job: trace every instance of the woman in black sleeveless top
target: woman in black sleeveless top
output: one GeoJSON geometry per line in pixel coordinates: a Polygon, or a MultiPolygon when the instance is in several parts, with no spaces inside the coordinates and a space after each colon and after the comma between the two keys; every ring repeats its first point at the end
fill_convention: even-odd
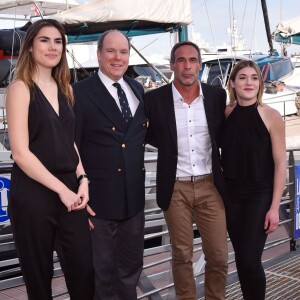
{"type": "Polygon", "coordinates": [[[226,181],[228,196],[228,201],[226,209],[228,230],[234,249],[238,274],[244,299],[249,300],[261,300],[265,299],[266,280],[261,259],[267,235],[275,231],[279,221],[279,206],[285,184],[286,160],[284,125],[282,118],[276,110],[262,103],[262,96],[264,85],[260,70],[253,61],[240,61],[233,69],[230,76],[230,103],[225,112],[226,118],[221,157],[224,176],[226,181]]]}
{"type": "Polygon", "coordinates": [[[93,298],[94,282],[88,221],[85,207],[88,200],[88,182],[74,143],[75,121],[72,109],[73,95],[69,83],[70,77],[65,54],[66,43],[63,27],[56,21],[48,19],[38,21],[29,27],[23,45],[16,68],[14,80],[8,88],[7,95],[7,117],[11,150],[14,163],[11,178],[11,185],[9,203],[9,212],[15,241],[29,300],[45,300],[52,299],[51,284],[53,273],[53,252],[55,243],[59,244],[60,256],[67,285],[71,299],[76,299],[80,300],[93,298]]]}

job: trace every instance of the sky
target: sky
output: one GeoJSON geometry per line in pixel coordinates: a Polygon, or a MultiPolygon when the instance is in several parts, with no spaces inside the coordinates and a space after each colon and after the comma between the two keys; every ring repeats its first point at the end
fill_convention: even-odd
{"type": "MultiPolygon", "coordinates": [[[[246,48],[255,51],[268,52],[269,48],[265,28],[260,0],[191,0],[193,23],[188,26],[190,40],[192,31],[199,33],[203,44],[207,44],[211,47],[230,43],[230,39],[227,30],[235,17],[236,21],[238,33],[246,39],[246,48]]],[[[267,6],[271,33],[281,21],[300,16],[300,4],[299,0],[267,0],[267,6]]],[[[145,55],[150,55],[156,52],[159,48],[164,56],[168,56],[174,40],[169,34],[159,34],[144,38],[135,38],[133,42],[139,49],[146,47],[142,52],[145,55]]],[[[296,52],[300,52],[300,45],[294,45],[287,48],[288,54],[292,54],[296,52]]],[[[280,52],[280,45],[274,42],[274,48],[280,52]]]]}
{"type": "MultiPolygon", "coordinates": [[[[261,0],[191,0],[192,14],[193,23],[188,26],[189,40],[192,39],[192,32],[197,32],[202,44],[211,47],[225,44],[230,44],[230,39],[227,31],[231,24],[234,18],[236,21],[238,34],[243,36],[246,40],[246,48],[255,51],[267,52],[269,48],[265,31],[261,4],[261,0]]],[[[133,38],[132,43],[140,50],[142,54],[148,56],[169,58],[170,51],[174,42],[174,36],[168,33],[133,38]]],[[[280,21],[289,19],[300,15],[300,5],[299,0],[267,0],[267,5],[271,32],[273,32],[280,21]]],[[[300,45],[294,45],[287,48],[288,54],[300,53],[300,45]]],[[[280,45],[274,42],[274,48],[280,52],[280,45]]],[[[0,28],[7,28],[4,23],[0,20],[0,28]]],[[[85,0],[76,0],[80,3],[88,2],[85,0]]],[[[131,0],[121,0],[125,2],[131,0]]]]}

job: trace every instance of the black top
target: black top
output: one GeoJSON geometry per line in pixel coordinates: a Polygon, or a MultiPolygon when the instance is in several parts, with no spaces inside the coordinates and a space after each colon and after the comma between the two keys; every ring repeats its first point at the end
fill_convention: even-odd
{"type": "Polygon", "coordinates": [[[273,180],[274,174],[274,163],[272,153],[271,140],[270,135],[258,111],[256,102],[255,104],[248,106],[240,106],[238,103],[226,120],[222,146],[222,151],[221,160],[223,169],[224,177],[229,180],[256,181],[273,180]]]}
{"type": "Polygon", "coordinates": [[[30,90],[30,99],[28,119],[29,137],[29,148],[52,174],[63,174],[75,171],[79,162],[77,153],[74,147],[75,127],[75,118],[72,109],[68,103],[66,98],[61,91],[58,91],[59,111],[59,116],[55,111],[42,92],[35,83],[30,90]]]}

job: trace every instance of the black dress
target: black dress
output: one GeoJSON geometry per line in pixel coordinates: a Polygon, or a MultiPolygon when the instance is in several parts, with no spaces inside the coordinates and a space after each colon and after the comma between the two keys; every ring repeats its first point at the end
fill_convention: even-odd
{"type": "Polygon", "coordinates": [[[261,300],[265,299],[265,293],[266,281],[264,272],[261,261],[262,252],[267,238],[264,227],[265,216],[271,205],[273,189],[274,165],[270,135],[258,111],[256,103],[249,106],[240,106],[238,103],[226,120],[222,146],[221,159],[226,185],[228,195],[228,199],[226,207],[227,227],[235,252],[236,263],[244,299],[251,300],[261,300]]]}
{"type": "MultiPolygon", "coordinates": [[[[51,281],[53,273],[53,252],[55,243],[58,242],[60,251],[62,257],[65,276],[71,299],[92,299],[93,289],[93,277],[90,240],[87,215],[85,210],[69,212],[56,193],[26,175],[15,162],[11,176],[11,185],[9,201],[9,212],[15,240],[29,299],[52,299],[51,292],[51,281]]],[[[59,116],[55,111],[38,86],[34,84],[30,91],[30,100],[28,117],[29,149],[43,164],[48,170],[75,193],[78,189],[76,170],[79,161],[74,145],[75,121],[72,109],[64,96],[59,90],[58,94],[59,108],[59,116]]]]}

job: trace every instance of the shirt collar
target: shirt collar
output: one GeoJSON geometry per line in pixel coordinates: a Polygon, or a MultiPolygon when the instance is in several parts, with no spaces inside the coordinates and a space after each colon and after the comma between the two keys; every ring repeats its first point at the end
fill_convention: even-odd
{"type": "MultiPolygon", "coordinates": [[[[182,100],[183,102],[183,98],[177,89],[174,84],[174,82],[172,82],[172,91],[174,103],[175,102],[182,100]]],[[[202,91],[200,82],[198,80],[199,88],[200,86],[199,98],[203,97],[203,93],[202,91]]]]}
{"type": "MultiPolygon", "coordinates": [[[[102,82],[104,84],[107,89],[111,87],[115,81],[114,81],[107,76],[99,69],[98,71],[98,75],[102,82]]],[[[123,85],[124,87],[124,81],[123,77],[118,81],[117,81],[121,86],[123,85]]]]}
{"type": "Polygon", "coordinates": [[[176,88],[173,82],[172,83],[172,90],[173,98],[174,102],[177,102],[183,99],[183,98],[179,92],[176,88]]]}

